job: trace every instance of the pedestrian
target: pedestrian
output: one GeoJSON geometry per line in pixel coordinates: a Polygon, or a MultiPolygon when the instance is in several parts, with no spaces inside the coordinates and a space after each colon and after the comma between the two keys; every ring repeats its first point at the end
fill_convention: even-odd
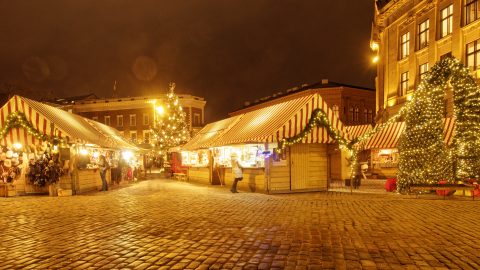
{"type": "Polygon", "coordinates": [[[106,191],[108,190],[108,186],[106,178],[106,172],[109,167],[109,165],[104,155],[100,155],[99,157],[98,168],[99,166],[100,175],[102,182],[102,191],[106,191]]]}
{"type": "Polygon", "coordinates": [[[243,179],[243,167],[240,163],[236,154],[234,152],[231,156],[232,170],[232,172],[234,176],[234,181],[232,185],[231,192],[234,193],[238,193],[237,188],[237,183],[243,179]]]}

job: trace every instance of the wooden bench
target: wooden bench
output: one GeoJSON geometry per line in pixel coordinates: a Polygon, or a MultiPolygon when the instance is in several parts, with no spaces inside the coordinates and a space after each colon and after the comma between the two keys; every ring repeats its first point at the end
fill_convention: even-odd
{"type": "MultiPolygon", "coordinates": [[[[463,190],[465,195],[465,190],[469,190],[471,192],[472,200],[474,200],[474,194],[473,189],[474,191],[477,187],[473,185],[455,184],[431,185],[428,185],[427,184],[423,185],[411,185],[409,188],[409,193],[411,193],[415,191],[416,197],[417,199],[420,192],[421,191],[430,190],[428,191],[435,190],[463,190]]],[[[444,192],[443,198],[445,199],[446,195],[447,192],[444,192]]]]}
{"type": "Polygon", "coordinates": [[[174,179],[183,181],[187,181],[188,179],[187,175],[184,173],[173,173],[173,175],[174,179]]]}

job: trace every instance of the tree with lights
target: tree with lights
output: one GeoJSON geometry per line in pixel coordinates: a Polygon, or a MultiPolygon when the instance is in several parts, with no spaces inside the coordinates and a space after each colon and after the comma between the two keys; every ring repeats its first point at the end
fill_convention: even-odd
{"type": "Polygon", "coordinates": [[[453,181],[453,172],[451,160],[448,150],[443,140],[443,114],[445,107],[443,100],[445,95],[444,86],[431,88],[427,81],[431,78],[431,74],[427,74],[426,79],[420,84],[411,102],[412,104],[406,112],[405,118],[406,128],[400,138],[399,149],[399,169],[397,187],[400,192],[406,191],[411,184],[436,184],[440,180],[453,181]]]}
{"type": "Polygon", "coordinates": [[[189,131],[186,119],[186,115],[179,103],[178,96],[174,93],[175,83],[170,83],[169,88],[169,92],[166,96],[163,102],[164,106],[164,112],[156,118],[154,125],[152,129],[153,136],[157,149],[165,153],[171,148],[178,146],[186,142],[189,138],[189,131]]]}

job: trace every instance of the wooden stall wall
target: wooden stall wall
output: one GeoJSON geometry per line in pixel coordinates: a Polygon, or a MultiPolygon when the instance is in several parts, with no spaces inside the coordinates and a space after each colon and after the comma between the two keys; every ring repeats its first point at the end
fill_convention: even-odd
{"type": "Polygon", "coordinates": [[[328,169],[327,144],[296,144],[291,146],[291,187],[292,191],[326,190],[328,185],[327,177],[328,169]]]}
{"type": "Polygon", "coordinates": [[[189,181],[191,181],[209,185],[211,182],[211,172],[210,167],[189,167],[187,173],[188,171],[188,177],[189,181]]]}
{"type": "Polygon", "coordinates": [[[290,180],[290,157],[289,153],[290,149],[288,147],[286,150],[286,160],[274,161],[272,155],[266,162],[266,166],[268,166],[268,185],[269,193],[283,193],[291,191],[290,180]]]}

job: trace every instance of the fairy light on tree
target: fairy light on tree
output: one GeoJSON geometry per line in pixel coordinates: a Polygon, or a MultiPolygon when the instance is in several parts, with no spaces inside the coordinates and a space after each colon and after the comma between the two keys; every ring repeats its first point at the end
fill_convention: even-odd
{"type": "Polygon", "coordinates": [[[174,93],[175,83],[170,83],[169,88],[169,92],[166,96],[162,107],[163,113],[155,118],[155,123],[152,129],[153,136],[157,149],[165,153],[169,149],[180,145],[186,142],[190,137],[188,125],[186,119],[186,115],[179,103],[178,96],[174,93]]]}

